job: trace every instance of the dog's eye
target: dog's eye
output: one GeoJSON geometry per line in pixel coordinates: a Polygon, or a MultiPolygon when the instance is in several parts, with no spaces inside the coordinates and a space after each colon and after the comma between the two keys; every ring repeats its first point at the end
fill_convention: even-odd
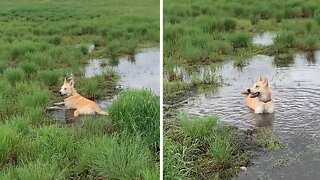
{"type": "Polygon", "coordinates": [[[66,88],[63,89],[66,90],[66,88]]]}
{"type": "Polygon", "coordinates": [[[257,86],[256,84],[256,88],[259,88],[258,84],[257,86]]]}

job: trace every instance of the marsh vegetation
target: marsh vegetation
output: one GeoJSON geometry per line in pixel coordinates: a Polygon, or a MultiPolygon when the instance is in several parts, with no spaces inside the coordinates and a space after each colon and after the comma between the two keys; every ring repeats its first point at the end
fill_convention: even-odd
{"type": "Polygon", "coordinates": [[[84,77],[84,66],[93,58],[114,59],[127,54],[134,54],[141,48],[158,46],[159,40],[159,2],[142,0],[133,2],[126,0],[115,0],[107,1],[96,0],[92,1],[29,1],[0,1],[1,36],[0,41],[0,135],[1,143],[0,153],[1,179],[8,179],[155,179],[159,178],[159,114],[160,110],[159,97],[148,90],[127,90],[120,93],[117,85],[120,79],[119,74],[110,71],[90,78],[84,77]],[[46,114],[46,107],[62,100],[57,93],[65,77],[69,77],[72,73],[76,83],[76,88],[80,94],[92,100],[100,100],[118,93],[118,98],[110,108],[110,117],[84,117],[84,123],[80,126],[72,124],[62,124],[56,121],[46,114]],[[126,109],[121,108],[125,103],[126,109]],[[142,105],[137,108],[136,103],[142,105]]]}
{"type": "MultiPolygon", "coordinates": [[[[183,123],[177,116],[182,112],[193,116],[214,115],[219,112],[222,120],[238,124],[239,119],[232,119],[239,116],[225,115],[231,112],[219,107],[229,104],[224,101],[231,96],[233,101],[239,102],[238,95],[230,95],[239,92],[243,86],[238,84],[237,80],[249,81],[248,74],[253,73],[249,67],[246,72],[240,73],[243,68],[250,64],[250,60],[262,56],[272,57],[274,67],[270,69],[292,66],[295,62],[295,57],[305,53],[315,55],[314,51],[320,48],[319,33],[319,9],[317,0],[305,1],[300,0],[294,1],[254,1],[250,0],[238,1],[208,1],[204,0],[196,1],[179,1],[164,1],[164,91],[165,117],[169,125],[172,121],[177,124],[165,129],[169,137],[165,138],[168,142],[168,146],[163,154],[168,155],[165,166],[171,167],[175,163],[177,168],[167,169],[168,175],[178,174],[178,178],[196,179],[203,178],[220,178],[230,179],[235,173],[228,174],[226,169],[213,170],[220,166],[200,165],[207,162],[201,153],[187,153],[189,149],[196,147],[207,156],[210,148],[201,149],[194,139],[191,144],[184,140],[191,137],[183,131],[183,123]],[[202,71],[210,78],[201,78],[199,83],[192,83],[187,77],[199,77],[202,71]],[[182,134],[182,138],[178,140],[169,136],[172,128],[180,132],[177,138],[182,134]],[[173,151],[176,156],[181,155],[181,160],[171,163],[169,159],[173,151]],[[216,73],[205,67],[213,68],[222,67],[221,73],[216,73]],[[196,172],[210,172],[207,174],[197,174],[196,172]],[[182,111],[176,108],[186,106],[182,111]],[[237,77],[230,75],[234,71],[237,77]],[[198,93],[202,90],[206,90],[206,93],[198,93]],[[234,87],[228,83],[236,83],[234,87]],[[230,94],[225,94],[221,91],[226,91],[230,94]],[[208,171],[205,167],[212,167],[208,171]],[[170,174],[173,170],[178,172],[170,174]],[[219,89],[219,84],[224,87],[219,89]],[[231,88],[239,88],[237,91],[231,88]],[[228,82],[220,81],[227,79],[228,82]],[[247,79],[241,78],[243,75],[247,79]],[[232,86],[228,90],[227,86],[232,86]]],[[[263,141],[261,148],[274,150],[283,148],[283,144],[276,139],[263,140],[263,135],[259,141],[263,141]]],[[[267,67],[263,69],[259,66],[255,71],[270,73],[264,71],[267,67]]],[[[210,157],[210,162],[215,161],[219,157],[210,157]]],[[[314,57],[307,58],[314,62],[314,57]]],[[[232,154],[233,159],[238,155],[232,154]]],[[[210,142],[217,141],[210,138],[210,142]]],[[[233,111],[238,113],[238,109],[233,111]]]]}

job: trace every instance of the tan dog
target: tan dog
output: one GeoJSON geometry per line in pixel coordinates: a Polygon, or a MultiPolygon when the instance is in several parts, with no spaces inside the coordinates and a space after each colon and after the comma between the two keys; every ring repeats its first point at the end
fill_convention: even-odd
{"type": "Polygon", "coordinates": [[[258,80],[253,86],[253,87],[242,92],[242,94],[248,95],[245,101],[247,106],[252,109],[253,109],[256,114],[265,113],[273,113],[274,111],[274,102],[271,96],[271,94],[267,78],[263,78],[260,76],[258,80]]]}
{"type": "Polygon", "coordinates": [[[98,105],[94,102],[81,96],[82,95],[78,94],[74,87],[74,81],[70,80],[68,83],[66,79],[64,79],[64,83],[61,88],[60,93],[60,95],[62,95],[65,97],[64,102],[56,103],[53,104],[56,105],[65,105],[67,109],[76,109],[74,112],[74,116],[77,117],[80,115],[86,114],[88,115],[92,115],[96,113],[102,115],[108,115],[108,113],[101,110],[98,105]]]}

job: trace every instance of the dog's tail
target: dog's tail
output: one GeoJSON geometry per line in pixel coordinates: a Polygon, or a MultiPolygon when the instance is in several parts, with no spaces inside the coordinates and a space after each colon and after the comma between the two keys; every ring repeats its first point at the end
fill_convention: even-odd
{"type": "Polygon", "coordinates": [[[102,111],[99,107],[95,107],[97,108],[94,108],[94,111],[100,115],[108,115],[108,113],[104,111],[102,111]]]}

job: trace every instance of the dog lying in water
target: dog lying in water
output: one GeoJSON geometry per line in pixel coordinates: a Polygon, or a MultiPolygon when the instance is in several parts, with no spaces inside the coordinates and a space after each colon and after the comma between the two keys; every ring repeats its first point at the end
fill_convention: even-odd
{"type": "Polygon", "coordinates": [[[267,78],[263,78],[260,76],[258,80],[253,86],[253,87],[246,90],[241,93],[247,95],[245,102],[247,106],[253,110],[256,114],[267,113],[273,113],[274,111],[274,102],[271,96],[271,94],[268,81],[267,78]]]}
{"type": "MultiPolygon", "coordinates": [[[[56,103],[53,104],[59,106],[61,105],[65,105],[67,109],[75,109],[74,114],[75,117],[78,117],[80,115],[85,115],[83,114],[90,115],[96,114],[104,115],[108,115],[108,113],[101,110],[98,105],[94,102],[90,100],[85,98],[79,94],[77,92],[74,87],[74,81],[70,80],[68,83],[66,79],[64,79],[64,82],[59,92],[61,96],[64,96],[64,102],[56,103]]],[[[51,107],[47,109],[59,109],[59,107],[51,107]]]]}

